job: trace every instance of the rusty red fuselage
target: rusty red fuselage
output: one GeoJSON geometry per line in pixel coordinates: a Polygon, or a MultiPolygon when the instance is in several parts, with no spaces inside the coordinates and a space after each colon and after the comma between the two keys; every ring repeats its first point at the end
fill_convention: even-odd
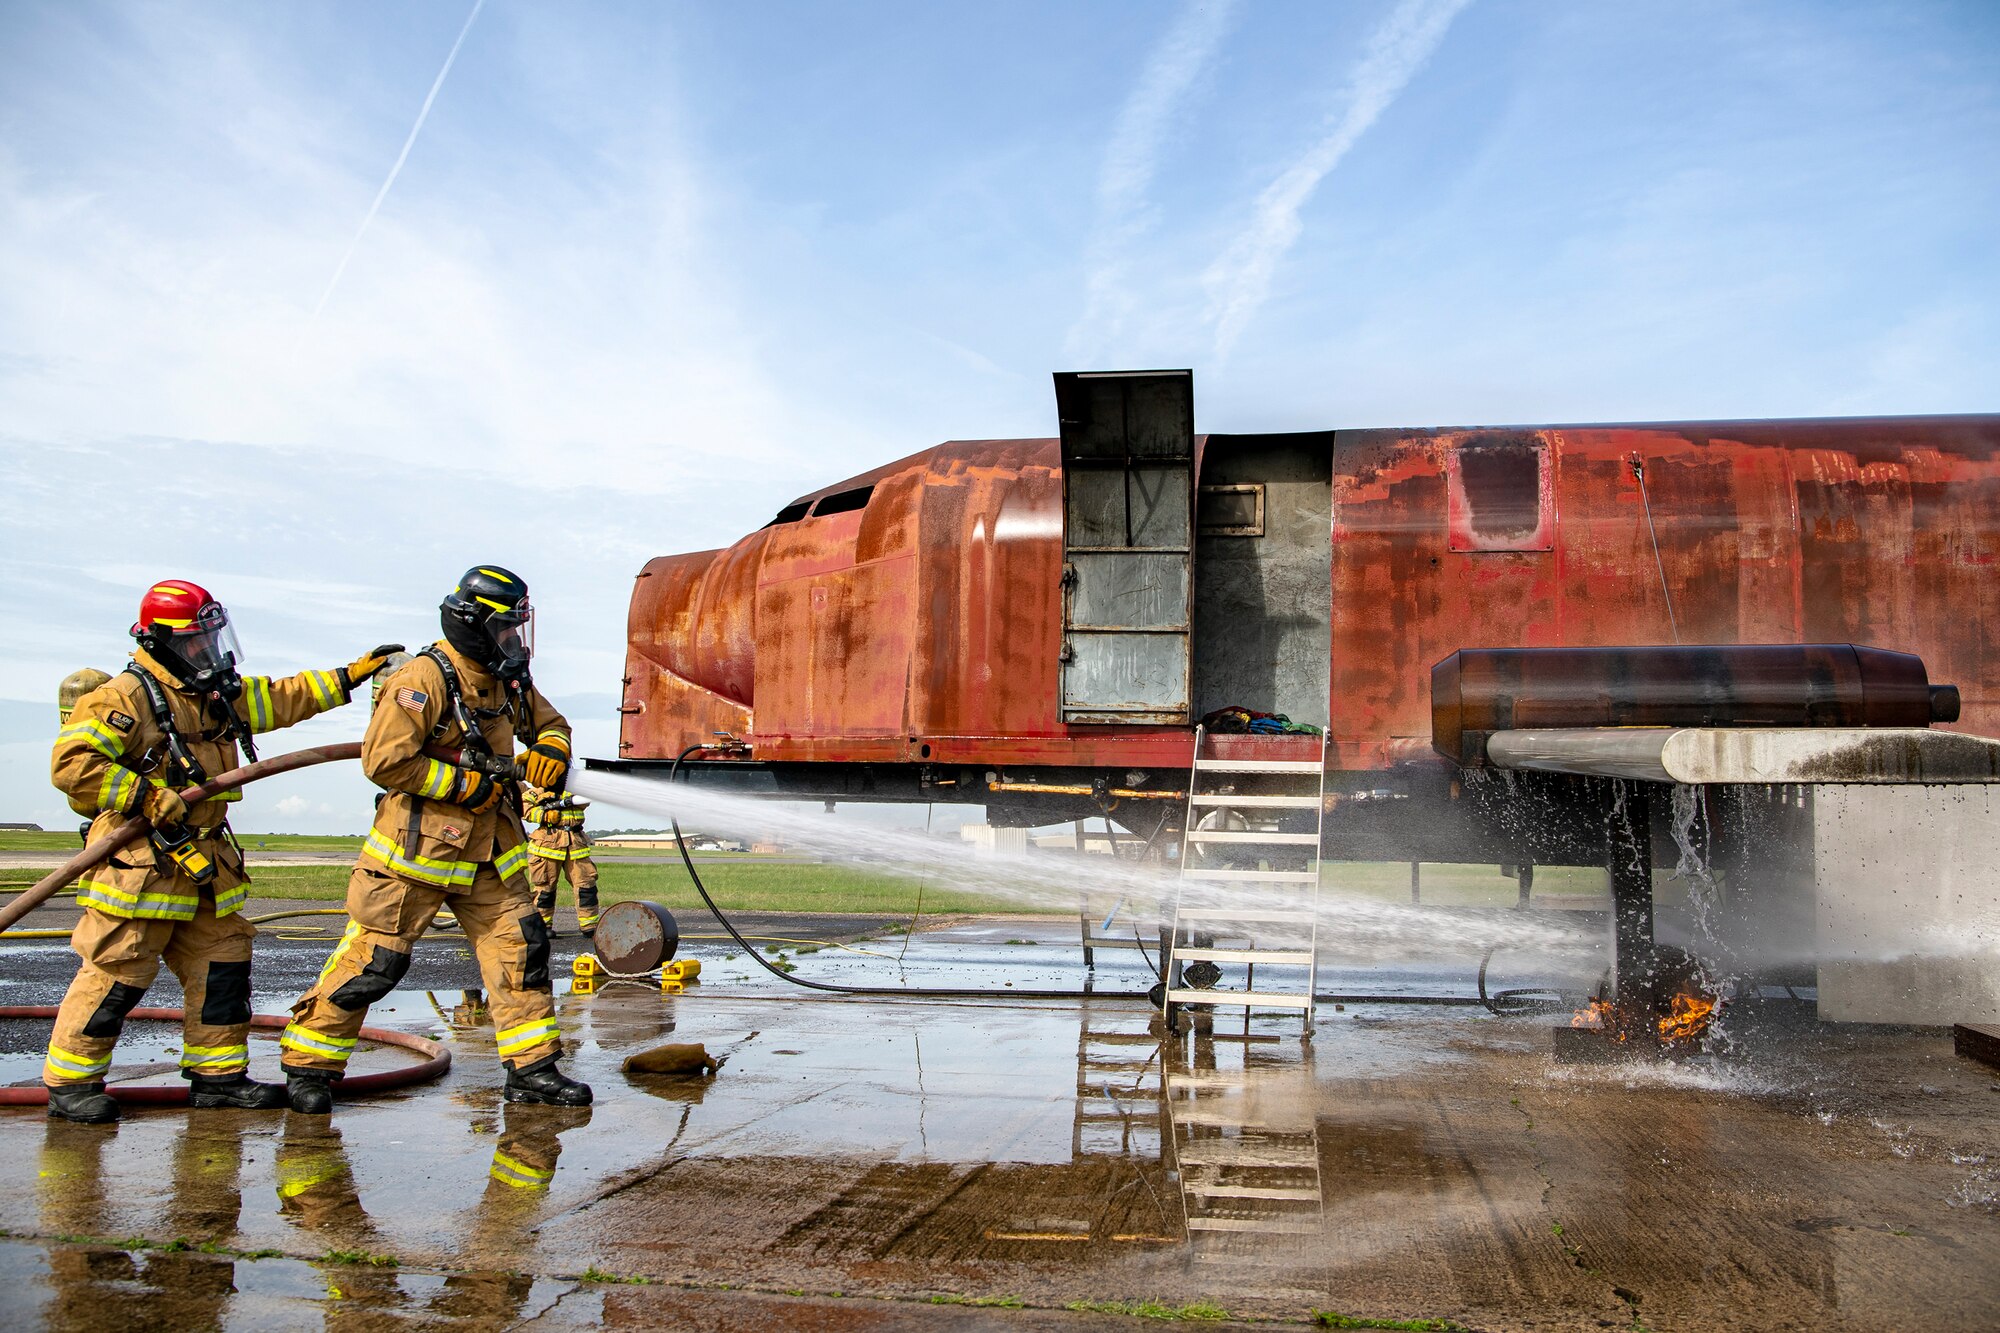
{"type": "MultiPolygon", "coordinates": [[[[1196,441],[1202,470],[1251,440],[1330,454],[1330,618],[1324,715],[1331,768],[1361,776],[1439,764],[1431,750],[1430,667],[1457,649],[1476,647],[1848,642],[1913,653],[1963,694],[1958,730],[2000,735],[2000,416],[1333,432],[1296,436],[1205,436],[1196,441]]],[[[1187,768],[1192,728],[1065,724],[1058,703],[1063,617],[1063,478],[1056,439],[949,442],[802,498],[770,525],[721,550],[655,558],[639,575],[631,606],[620,758],[659,762],[729,731],[764,764],[1068,769],[1106,773],[1187,768]]]]}

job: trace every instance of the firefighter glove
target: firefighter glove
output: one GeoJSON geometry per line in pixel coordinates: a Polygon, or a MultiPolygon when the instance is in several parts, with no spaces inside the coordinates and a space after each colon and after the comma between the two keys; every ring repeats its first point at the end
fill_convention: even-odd
{"type": "Polygon", "coordinates": [[[487,775],[469,770],[462,770],[459,776],[453,802],[476,814],[481,814],[494,807],[500,797],[500,787],[487,775]]]}
{"type": "Polygon", "coordinates": [[[537,812],[537,822],[544,827],[557,827],[561,823],[562,815],[560,811],[552,807],[545,807],[537,812]]]}
{"type": "Polygon", "coordinates": [[[523,774],[530,784],[552,793],[560,793],[563,789],[570,761],[569,739],[561,733],[552,731],[543,733],[524,753],[522,758],[523,774]]]}
{"type": "Polygon", "coordinates": [[[186,802],[172,788],[161,786],[149,787],[143,803],[143,811],[147,819],[156,827],[178,823],[186,816],[188,809],[186,802]]]}
{"type": "Polygon", "coordinates": [[[391,655],[404,651],[404,644],[383,644],[371,650],[339,670],[348,693],[351,697],[354,687],[369,680],[383,669],[391,655]]]}

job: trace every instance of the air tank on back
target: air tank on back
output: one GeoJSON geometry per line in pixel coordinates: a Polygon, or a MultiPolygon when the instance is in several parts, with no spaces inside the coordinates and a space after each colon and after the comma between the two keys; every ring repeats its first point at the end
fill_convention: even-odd
{"type": "Polygon", "coordinates": [[[1915,655],[1850,644],[1806,644],[1462,649],[1432,667],[1432,747],[1455,763],[1483,764],[1486,738],[1495,731],[1537,728],[1744,726],[1785,727],[1922,727],[1958,719],[1959,697],[1955,686],[1930,684],[1924,662],[1915,655]]]}

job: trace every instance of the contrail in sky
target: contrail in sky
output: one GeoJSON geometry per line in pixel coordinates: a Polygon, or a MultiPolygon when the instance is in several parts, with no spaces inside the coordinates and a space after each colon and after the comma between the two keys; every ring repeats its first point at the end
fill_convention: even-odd
{"type": "Polygon", "coordinates": [[[414,123],[395,161],[373,200],[307,323],[307,331],[314,325],[340,281],[360,242],[402,169],[465,39],[486,0],[475,0],[472,8],[426,96],[414,123]]]}
{"type": "Polygon", "coordinates": [[[1268,296],[1277,265],[1301,232],[1300,212],[1318,185],[1380,116],[1435,51],[1455,17],[1470,0],[1402,0],[1371,38],[1367,50],[1348,78],[1345,106],[1330,130],[1259,194],[1251,222],[1204,276],[1211,293],[1217,360],[1225,357],[1268,296]]]}
{"type": "Polygon", "coordinates": [[[1098,180],[1096,226],[1091,245],[1085,307],[1067,338],[1070,356],[1096,355],[1101,343],[1116,336],[1133,301],[1127,288],[1123,249],[1145,229],[1144,197],[1158,166],[1163,143],[1178,110],[1219,46],[1237,7],[1237,0],[1190,0],[1177,20],[1161,39],[1121,109],[1106,149],[1098,180]]]}

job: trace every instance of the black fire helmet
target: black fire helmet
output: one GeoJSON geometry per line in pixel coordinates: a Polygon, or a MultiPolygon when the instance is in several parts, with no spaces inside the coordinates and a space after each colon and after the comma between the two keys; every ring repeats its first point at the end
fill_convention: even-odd
{"type": "Polygon", "coordinates": [[[525,676],[533,650],[533,613],[525,581],[499,565],[478,565],[466,571],[455,588],[440,604],[442,631],[447,642],[466,657],[504,678],[525,676]]]}

